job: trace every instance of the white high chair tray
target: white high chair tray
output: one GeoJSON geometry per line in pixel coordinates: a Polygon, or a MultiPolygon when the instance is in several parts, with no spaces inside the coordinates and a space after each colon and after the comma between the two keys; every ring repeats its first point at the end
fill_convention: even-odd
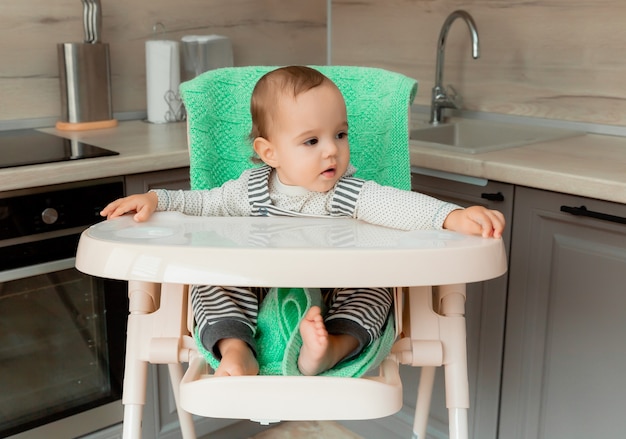
{"type": "Polygon", "coordinates": [[[345,218],[275,217],[193,217],[171,212],[155,213],[148,222],[135,223],[130,215],[97,224],[84,232],[78,249],[76,266],[79,270],[92,275],[115,279],[170,283],[281,287],[382,287],[453,284],[474,282],[497,277],[506,271],[506,258],[501,240],[468,236],[446,231],[399,231],[345,218]]]}

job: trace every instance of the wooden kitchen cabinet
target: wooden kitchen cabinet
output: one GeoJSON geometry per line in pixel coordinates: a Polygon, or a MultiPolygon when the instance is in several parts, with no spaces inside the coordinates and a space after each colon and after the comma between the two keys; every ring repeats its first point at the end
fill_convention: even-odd
{"type": "MultiPolygon", "coordinates": [[[[504,332],[507,288],[507,275],[492,280],[467,285],[466,320],[467,324],[468,366],[470,393],[470,438],[495,439],[497,435],[498,413],[504,332]]],[[[446,176],[441,172],[442,178],[413,173],[412,178],[412,189],[462,206],[481,205],[502,211],[507,221],[507,226],[503,237],[508,254],[510,247],[511,224],[514,190],[514,185],[452,175],[446,176]]],[[[445,406],[445,397],[443,371],[438,367],[431,408],[431,413],[428,428],[433,437],[448,437],[448,412],[445,406]]],[[[419,370],[411,367],[402,367],[402,374],[405,398],[403,410],[414,410],[417,387],[419,380],[419,370]]]]}
{"type": "Polygon", "coordinates": [[[626,429],[626,315],[626,205],[549,192],[521,187],[516,189],[507,311],[499,437],[509,439],[596,438],[622,438],[626,429]],[[574,215],[561,210],[584,214],[582,206],[592,212],[600,213],[599,218],[574,215]]]}
{"type": "Polygon", "coordinates": [[[190,189],[190,182],[189,167],[175,169],[144,173],[129,175],[125,177],[125,191],[127,195],[144,193],[152,189],[186,190],[190,189]]]}

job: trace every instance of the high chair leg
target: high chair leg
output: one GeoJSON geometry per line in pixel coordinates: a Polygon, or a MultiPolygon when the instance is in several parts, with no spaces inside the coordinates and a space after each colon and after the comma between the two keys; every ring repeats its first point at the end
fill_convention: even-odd
{"type": "Polygon", "coordinates": [[[141,436],[141,430],[143,410],[143,404],[124,404],[124,414],[123,431],[122,435],[123,439],[140,438],[141,436]]]}
{"type": "Polygon", "coordinates": [[[455,284],[435,287],[411,287],[406,301],[409,307],[410,318],[404,325],[404,332],[410,335],[409,343],[404,339],[397,343],[397,351],[402,352],[402,363],[422,367],[413,431],[415,439],[425,439],[434,377],[434,368],[443,364],[445,375],[446,405],[449,411],[449,439],[468,439],[468,429],[469,388],[467,366],[465,312],[465,284],[455,284]],[[408,362],[405,356],[408,349],[408,362]],[[433,292],[437,299],[433,301],[433,292]]]}
{"type": "Polygon", "coordinates": [[[469,385],[468,379],[466,341],[465,304],[466,295],[465,284],[439,286],[437,290],[437,294],[440,314],[446,317],[441,322],[441,330],[444,352],[444,362],[446,397],[446,403],[449,413],[449,429],[450,439],[468,439],[468,431],[469,385]]]}
{"type": "Polygon", "coordinates": [[[141,437],[141,425],[146,392],[148,367],[148,362],[135,353],[140,350],[143,341],[141,335],[141,316],[154,312],[158,306],[159,294],[158,285],[149,283],[130,281],[128,290],[129,300],[129,313],[127,329],[126,354],[122,401],[124,405],[123,439],[133,439],[141,437]]]}
{"type": "Polygon", "coordinates": [[[195,427],[193,421],[192,415],[189,413],[183,410],[180,404],[180,386],[183,376],[183,369],[182,364],[178,363],[174,364],[168,364],[168,368],[175,401],[177,409],[177,412],[183,439],[196,439],[195,427]]]}
{"type": "MultiPolygon", "coordinates": [[[[179,284],[156,284],[148,282],[129,281],[129,312],[127,334],[126,361],[122,401],[124,405],[123,439],[140,439],[143,408],[146,401],[146,393],[148,364],[174,364],[180,367],[180,361],[188,361],[189,349],[186,344],[189,337],[187,333],[187,287],[179,284]]],[[[184,439],[194,439],[195,435],[188,425],[187,415],[183,414],[180,424],[187,425],[188,432],[184,439]]],[[[170,373],[178,387],[183,371],[178,372],[172,367],[170,373]]]]}
{"type": "Polygon", "coordinates": [[[462,408],[449,408],[449,429],[450,439],[468,439],[468,431],[469,427],[468,422],[468,409],[462,408]]]}
{"type": "Polygon", "coordinates": [[[417,400],[413,428],[413,439],[425,439],[431,402],[431,398],[435,379],[436,367],[432,366],[423,366],[421,369],[417,400]]]}

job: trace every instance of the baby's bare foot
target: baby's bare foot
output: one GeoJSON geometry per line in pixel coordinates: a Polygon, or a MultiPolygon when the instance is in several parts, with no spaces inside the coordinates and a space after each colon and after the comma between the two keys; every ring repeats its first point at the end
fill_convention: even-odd
{"type": "Polygon", "coordinates": [[[307,312],[300,324],[300,331],[303,343],[298,360],[298,366],[301,373],[305,375],[316,375],[331,368],[356,350],[359,346],[359,342],[355,337],[345,334],[340,334],[336,335],[328,333],[319,307],[313,306],[307,312]]]}
{"type": "Polygon", "coordinates": [[[320,307],[314,306],[309,309],[301,322],[299,327],[302,338],[303,344],[299,354],[298,365],[300,372],[305,375],[316,375],[332,366],[328,366],[329,346],[329,335],[324,324],[320,307]]]}
{"type": "Polygon", "coordinates": [[[223,339],[218,342],[218,348],[222,356],[220,363],[213,376],[230,376],[257,375],[259,371],[259,366],[255,356],[247,343],[238,339],[223,339]]]}

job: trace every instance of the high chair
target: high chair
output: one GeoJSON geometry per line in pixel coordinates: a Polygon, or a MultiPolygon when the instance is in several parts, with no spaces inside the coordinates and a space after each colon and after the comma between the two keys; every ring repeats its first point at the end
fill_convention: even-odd
{"type": "MultiPolygon", "coordinates": [[[[157,213],[146,223],[134,223],[129,216],[98,224],[83,232],[77,254],[77,269],[93,275],[129,280],[129,318],[123,401],[125,406],[124,439],[140,438],[148,363],[168,364],[184,439],[196,438],[191,415],[255,420],[264,423],[286,420],[332,420],[369,419],[387,416],[401,410],[403,397],[398,364],[422,366],[413,437],[425,438],[435,367],[444,365],[447,403],[450,415],[450,439],[468,438],[467,410],[469,406],[464,317],[465,283],[486,280],[503,274],[507,267],[502,242],[443,231],[397,231],[346,219],[312,218],[201,218],[172,213],[157,213]],[[206,358],[200,354],[193,339],[194,325],[188,297],[188,284],[313,288],[318,287],[394,287],[393,346],[375,372],[360,378],[329,376],[269,376],[213,377],[206,358]],[[310,268],[322,261],[327,268],[323,276],[310,268]],[[190,363],[185,374],[180,363],[190,363]]],[[[401,75],[376,68],[316,66],[339,86],[346,100],[350,130],[351,160],[362,178],[373,178],[384,184],[409,189],[408,112],[416,90],[416,82],[401,75]]],[[[250,128],[249,99],[254,83],[271,67],[244,67],[212,70],[180,86],[188,117],[192,189],[211,188],[239,175],[249,165],[251,150],[246,138],[250,128]]]]}

